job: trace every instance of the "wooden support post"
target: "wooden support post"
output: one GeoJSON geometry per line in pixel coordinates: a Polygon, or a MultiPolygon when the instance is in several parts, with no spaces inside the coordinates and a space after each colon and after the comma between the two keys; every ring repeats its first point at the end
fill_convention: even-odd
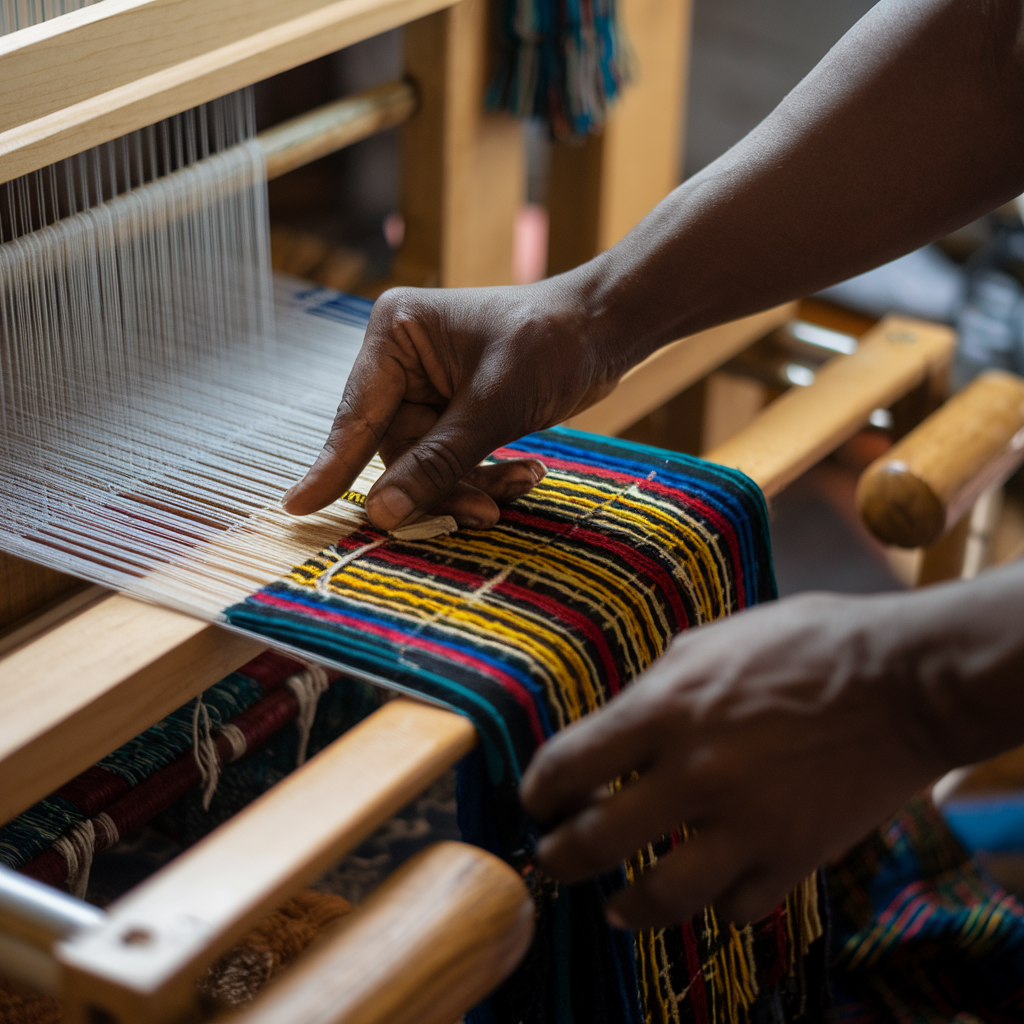
{"type": "Polygon", "coordinates": [[[453,287],[512,283],[513,230],[516,214],[523,198],[525,179],[523,136],[519,123],[507,115],[484,112],[483,100],[489,71],[487,57],[488,5],[485,0],[465,0],[457,5],[407,25],[405,32],[406,72],[419,91],[419,112],[403,127],[403,211],[406,236],[395,263],[393,284],[453,287]]]}
{"type": "Polygon", "coordinates": [[[621,0],[620,12],[626,37],[635,55],[635,79],[610,110],[603,132],[578,143],[556,143],[552,149],[548,202],[550,221],[548,271],[553,274],[569,270],[613,245],[680,182],[691,7],[689,0],[621,0]]]}

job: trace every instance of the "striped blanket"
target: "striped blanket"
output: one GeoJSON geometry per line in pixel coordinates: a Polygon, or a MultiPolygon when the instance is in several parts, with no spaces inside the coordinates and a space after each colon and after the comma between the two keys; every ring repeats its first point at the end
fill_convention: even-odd
{"type": "MultiPolygon", "coordinates": [[[[825,983],[818,883],[812,878],[766,921],[741,929],[720,925],[710,908],[695,922],[634,938],[606,926],[601,907],[612,891],[627,881],[624,871],[589,885],[564,887],[542,878],[531,866],[537,828],[520,810],[515,791],[522,772],[543,739],[606,702],[662,654],[674,634],[775,596],[763,495],[749,479],[734,470],[627,442],[557,429],[530,436],[494,454],[496,458],[539,458],[549,473],[531,493],[505,509],[496,528],[419,541],[398,541],[368,527],[322,550],[287,575],[224,612],[229,623],[442,702],[472,718],[481,736],[481,751],[462,767],[459,806],[462,834],[517,864],[535,892],[539,916],[538,939],[520,970],[472,1019],[481,1022],[730,1022],[759,1017],[782,1020],[819,1005],[825,983]]],[[[683,837],[682,831],[640,855],[629,871],[641,870],[683,837]]]]}

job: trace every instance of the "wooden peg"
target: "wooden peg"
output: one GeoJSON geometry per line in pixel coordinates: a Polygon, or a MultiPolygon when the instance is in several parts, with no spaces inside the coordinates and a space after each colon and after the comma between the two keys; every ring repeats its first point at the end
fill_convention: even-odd
{"type": "Polygon", "coordinates": [[[888,317],[862,339],[855,354],[834,357],[819,371],[813,384],[804,388],[793,388],[772,403],[743,430],[705,455],[709,460],[740,469],[754,479],[769,498],[773,496],[865,425],[874,409],[885,408],[949,364],[954,342],[953,331],[943,326],[897,317],[888,317]]]}
{"type": "Polygon", "coordinates": [[[932,546],[961,519],[983,490],[1004,480],[1024,459],[1024,379],[1001,371],[990,371],[977,378],[970,386],[950,400],[870,466],[862,476],[857,489],[857,506],[866,525],[882,542],[908,548],[932,546]]]}

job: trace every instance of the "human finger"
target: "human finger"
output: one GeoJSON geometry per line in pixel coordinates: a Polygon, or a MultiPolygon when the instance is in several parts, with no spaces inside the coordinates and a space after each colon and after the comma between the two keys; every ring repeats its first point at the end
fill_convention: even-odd
{"type": "Polygon", "coordinates": [[[539,459],[517,459],[481,465],[470,471],[463,480],[482,491],[499,503],[509,502],[526,494],[547,475],[547,468],[539,459]]]}
{"type": "Polygon", "coordinates": [[[537,852],[540,865],[548,875],[566,883],[576,882],[611,869],[642,847],[668,833],[686,819],[692,820],[698,809],[688,798],[674,768],[658,766],[638,780],[626,784],[616,792],[596,800],[565,821],[540,840],[537,852]]]}
{"type": "Polygon", "coordinates": [[[712,825],[696,834],[665,856],[660,857],[656,865],[646,871],[629,887],[616,895],[606,907],[606,917],[613,926],[633,929],[656,928],[688,920],[702,908],[715,903],[719,896],[729,890],[743,873],[745,861],[740,848],[730,833],[720,827],[712,825]]]}
{"type": "Polygon", "coordinates": [[[406,372],[399,362],[385,353],[370,352],[363,346],[346,386],[327,440],[317,458],[301,480],[284,495],[282,502],[285,511],[294,515],[306,515],[324,507],[344,493],[376,452],[393,418],[402,404],[406,386],[406,372]]]}
{"type": "Polygon", "coordinates": [[[483,402],[467,394],[452,402],[428,431],[397,456],[369,492],[366,503],[367,514],[374,525],[385,530],[392,530],[432,510],[451,494],[459,482],[489,454],[508,439],[497,434],[488,421],[483,402]]]}
{"type": "Polygon", "coordinates": [[[528,813],[541,823],[555,821],[589,803],[591,795],[599,787],[634,771],[644,771],[655,759],[661,739],[661,723],[637,688],[643,685],[638,681],[635,688],[552,737],[538,749],[524,775],[520,787],[520,799],[528,813]]]}
{"type": "Polygon", "coordinates": [[[449,495],[429,512],[433,515],[448,515],[455,519],[459,527],[465,529],[486,529],[495,525],[500,517],[500,511],[494,499],[486,493],[464,481],[460,481],[449,495]]]}
{"type": "MultiPolygon", "coordinates": [[[[769,914],[783,901],[794,885],[800,881],[799,876],[789,880],[774,872],[750,872],[715,902],[715,911],[720,921],[742,925],[759,920],[769,914]]],[[[809,875],[813,868],[809,868],[803,877],[809,875]]]]}

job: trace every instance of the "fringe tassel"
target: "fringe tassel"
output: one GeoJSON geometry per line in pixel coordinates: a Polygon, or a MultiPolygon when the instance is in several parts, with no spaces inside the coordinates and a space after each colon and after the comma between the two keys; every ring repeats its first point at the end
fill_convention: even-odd
{"type": "Polygon", "coordinates": [[[602,129],[608,105],[632,77],[632,60],[616,15],[616,0],[504,0],[496,71],[487,96],[488,107],[523,117],[538,117],[548,122],[554,138],[565,139],[584,136],[602,129]]]}
{"type": "Polygon", "coordinates": [[[65,885],[71,895],[84,899],[87,891],[96,842],[96,836],[92,819],[81,822],[55,842],[53,848],[64,860],[67,866],[67,877],[65,885]]]}
{"type": "Polygon", "coordinates": [[[193,732],[193,755],[200,772],[203,786],[202,808],[208,811],[219,782],[220,770],[220,761],[212,733],[209,712],[200,695],[196,700],[192,726],[193,732]]]}
{"type": "Polygon", "coordinates": [[[330,685],[330,680],[326,672],[318,666],[310,665],[305,671],[288,678],[286,685],[294,693],[299,705],[299,711],[296,722],[299,733],[299,741],[296,766],[300,766],[305,762],[308,745],[319,699],[330,685]]]}

